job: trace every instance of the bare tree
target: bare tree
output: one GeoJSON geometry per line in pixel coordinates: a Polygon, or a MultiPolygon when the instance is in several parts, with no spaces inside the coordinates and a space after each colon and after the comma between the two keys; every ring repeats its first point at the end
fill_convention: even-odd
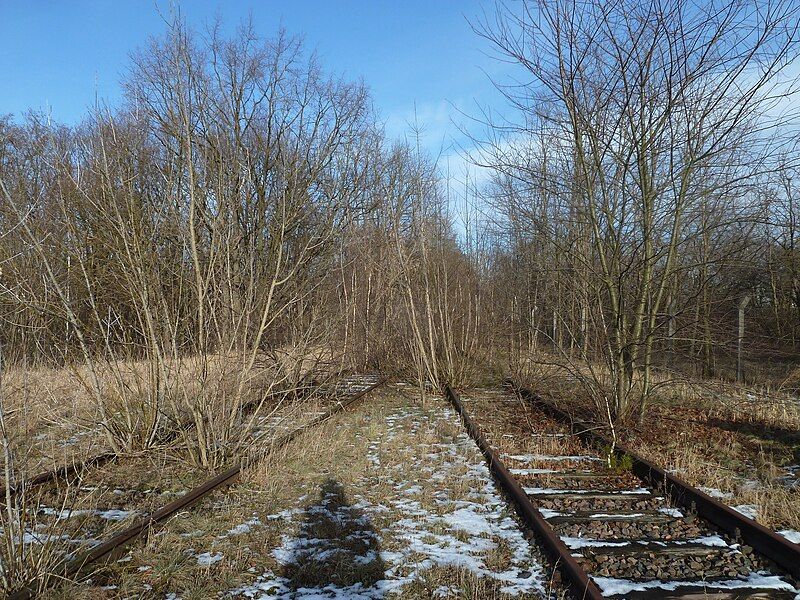
{"type": "MultiPolygon", "coordinates": [[[[710,235],[723,219],[707,216],[715,207],[725,207],[729,219],[748,219],[749,186],[771,168],[770,160],[782,143],[788,116],[775,111],[794,90],[782,77],[797,53],[798,6],[790,2],[763,3],[739,1],[699,5],[678,0],[589,2],[523,2],[518,10],[501,6],[495,21],[483,23],[479,30],[505,57],[520,66],[527,82],[502,89],[524,120],[491,148],[497,170],[526,190],[520,201],[518,194],[505,202],[510,215],[522,213],[569,260],[566,269],[584,279],[586,287],[576,296],[580,315],[590,314],[594,325],[594,349],[603,355],[610,384],[597,387],[601,402],[607,398],[612,418],[627,416],[634,409],[641,420],[650,390],[655,342],[664,337],[665,313],[674,313],[675,283],[711,262],[707,258],[696,265],[682,257],[696,236],[710,235]],[[529,148],[525,163],[514,157],[519,147],[529,148]],[[554,214],[547,221],[539,214],[554,214]]],[[[571,335],[586,339],[586,316],[571,326],[571,335]]],[[[563,351],[557,315],[549,337],[563,351]]]]}

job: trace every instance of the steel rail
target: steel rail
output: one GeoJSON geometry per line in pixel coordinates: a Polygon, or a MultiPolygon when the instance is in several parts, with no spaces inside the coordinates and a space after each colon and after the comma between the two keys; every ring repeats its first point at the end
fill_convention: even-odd
{"type": "Polygon", "coordinates": [[[490,471],[514,505],[519,516],[543,543],[546,550],[555,562],[557,567],[573,587],[572,592],[575,597],[590,600],[601,600],[603,596],[598,586],[581,567],[572,555],[572,552],[552,529],[538,509],[534,506],[521,486],[502,462],[466,411],[458,395],[450,386],[445,385],[445,394],[460,416],[467,431],[478,446],[487,461],[490,471]]]}
{"type": "MultiPolygon", "coordinates": [[[[615,452],[618,457],[627,456],[632,460],[632,472],[644,482],[656,488],[663,488],[676,503],[703,518],[751,547],[765,557],[771,560],[792,576],[800,578],[800,546],[753,520],[748,518],[676,476],[657,466],[638,454],[622,446],[614,444],[615,452]]],[[[612,446],[611,442],[589,425],[572,417],[568,414],[529,389],[520,387],[512,381],[510,385],[522,398],[536,405],[558,420],[569,423],[578,436],[591,445],[599,445],[612,446]]]]}
{"type": "MultiPolygon", "coordinates": [[[[151,514],[141,519],[131,526],[70,561],[62,564],[59,577],[53,577],[54,581],[78,576],[88,566],[105,558],[109,558],[156,525],[162,523],[177,513],[197,503],[213,492],[232,485],[240,479],[243,463],[238,463],[194,488],[185,495],[165,505],[151,514]]],[[[341,401],[337,401],[328,411],[308,423],[293,430],[269,446],[271,450],[283,447],[305,432],[344,410],[386,381],[382,377],[368,387],[341,401]]],[[[30,600],[38,594],[36,587],[32,584],[8,596],[8,600],[30,600]]]]}
{"type": "Polygon", "coordinates": [[[7,497],[14,498],[22,494],[24,490],[54,482],[55,481],[71,477],[92,466],[100,466],[116,459],[119,455],[113,452],[106,452],[83,460],[59,467],[50,471],[43,472],[17,484],[10,487],[7,494],[3,494],[0,498],[0,503],[5,502],[7,497]]]}

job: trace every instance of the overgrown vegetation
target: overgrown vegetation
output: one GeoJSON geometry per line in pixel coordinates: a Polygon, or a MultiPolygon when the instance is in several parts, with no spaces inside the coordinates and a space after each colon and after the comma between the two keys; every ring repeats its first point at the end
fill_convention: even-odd
{"type": "Polygon", "coordinates": [[[797,7],[790,3],[721,2],[700,6],[667,0],[648,5],[633,0],[615,3],[521,3],[474,27],[531,81],[505,90],[521,120],[505,128],[493,123],[473,158],[495,174],[481,194],[493,216],[469,210],[460,232],[437,167],[417,146],[387,141],[364,86],[333,78],[285,31],[265,40],[245,25],[229,40],[214,30],[202,37],[176,21],[165,36],[134,55],[125,83],[126,102],[116,109],[97,109],[77,127],[61,127],[36,114],[0,125],[0,180],[2,184],[2,312],[6,353],[11,361],[81,363],[108,442],[117,452],[150,446],[170,419],[177,420],[197,463],[211,465],[223,460],[248,402],[246,391],[259,366],[290,388],[308,371],[308,357],[366,368],[389,367],[429,384],[465,382],[496,363],[523,370],[545,359],[567,367],[590,391],[600,414],[644,417],[655,370],[694,366],[707,375],[723,375],[738,337],[735,314],[743,297],[751,298],[744,355],[788,356],[795,348],[798,326],[795,235],[793,79],[788,69],[797,53],[797,7]],[[132,359],[145,361],[133,394],[120,365],[132,359]],[[191,376],[202,384],[189,395],[180,384],[185,357],[194,357],[191,376]],[[218,376],[215,359],[231,367],[218,376]]]}
{"type": "MultiPolygon", "coordinates": [[[[299,40],[283,31],[264,38],[245,23],[229,38],[215,28],[199,35],[179,20],[132,57],[120,106],[95,108],[76,126],[63,126],[40,114],[0,118],[0,352],[4,370],[24,383],[0,386],[0,419],[7,489],[29,476],[26,454],[42,423],[66,419],[98,433],[111,451],[126,455],[169,445],[196,469],[214,470],[240,458],[261,418],[282,403],[296,401],[325,376],[349,370],[379,370],[415,381],[423,392],[511,374],[545,383],[551,374],[589,406],[590,417],[609,426],[614,437],[657,413],[652,401],[700,384],[733,380],[770,387],[788,408],[759,406],[758,412],[795,415],[800,337],[800,250],[797,246],[796,62],[800,6],[790,1],[723,0],[719,2],[534,0],[504,5],[472,27],[516,70],[517,82],[499,81],[512,118],[493,121],[468,154],[485,179],[462,199],[412,134],[404,143],[387,138],[366,86],[329,75],[299,40]],[[32,408],[30,374],[37,372],[66,380],[45,395],[52,412],[32,408]],[[468,200],[464,214],[455,214],[456,200],[468,200]],[[55,390],[71,389],[69,405],[55,390]]],[[[0,564],[14,564],[22,509],[6,497],[0,564]]],[[[0,580],[10,590],[20,578],[1,571],[0,580]]]]}
{"type": "Polygon", "coordinates": [[[793,63],[798,51],[798,8],[796,3],[640,1],[522,2],[475,26],[503,58],[519,66],[521,84],[502,88],[521,118],[512,124],[489,123],[489,137],[475,157],[495,171],[490,197],[507,240],[496,275],[514,331],[512,350],[525,369],[544,342],[552,352],[537,359],[568,367],[594,398],[599,415],[610,411],[611,418],[644,417],[656,369],[695,368],[706,376],[725,375],[739,342],[737,311],[749,301],[744,348],[762,359],[792,358],[797,348],[796,208],[792,181],[797,167],[793,63]]]}

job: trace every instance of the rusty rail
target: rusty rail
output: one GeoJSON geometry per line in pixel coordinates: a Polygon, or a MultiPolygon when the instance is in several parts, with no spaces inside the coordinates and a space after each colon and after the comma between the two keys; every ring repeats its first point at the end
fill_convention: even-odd
{"type": "Polygon", "coordinates": [[[572,584],[574,597],[590,600],[598,600],[603,598],[600,589],[581,567],[572,555],[570,550],[563,542],[532,503],[523,489],[499,458],[477,426],[468,415],[458,395],[450,386],[445,385],[445,394],[460,416],[467,431],[479,447],[488,463],[489,469],[514,505],[520,517],[542,541],[548,553],[567,580],[572,584]]]}
{"type": "MultiPolygon", "coordinates": [[[[800,578],[800,545],[791,542],[787,539],[753,520],[748,518],[628,449],[616,443],[615,450],[618,456],[627,455],[632,459],[632,472],[644,482],[656,488],[663,488],[677,504],[693,512],[745,543],[795,577],[800,578]]],[[[593,445],[599,444],[611,447],[610,441],[598,433],[590,426],[574,418],[530,390],[509,382],[514,390],[524,399],[535,404],[556,419],[571,424],[577,435],[586,442],[593,445]]]]}
{"type": "MultiPolygon", "coordinates": [[[[62,466],[50,471],[43,472],[16,485],[11,486],[7,494],[12,498],[19,496],[24,489],[44,485],[59,480],[68,478],[76,475],[90,466],[99,466],[107,463],[117,458],[118,455],[112,452],[106,452],[72,464],[62,466]]],[[[5,502],[6,496],[4,493],[0,499],[0,502],[5,502]]]]}
{"type": "MultiPolygon", "coordinates": [[[[62,565],[60,575],[52,579],[59,580],[78,576],[89,565],[114,555],[140,536],[177,513],[197,503],[213,492],[236,483],[240,479],[243,463],[239,463],[190,490],[186,495],[165,505],[151,514],[137,521],[134,525],[115,535],[74,559],[62,565]]],[[[373,384],[342,401],[338,401],[322,415],[284,435],[271,445],[271,449],[276,449],[286,445],[303,433],[336,415],[384,383],[385,379],[380,378],[373,384]]],[[[7,600],[29,600],[36,597],[38,590],[32,585],[10,595],[7,600]]]]}

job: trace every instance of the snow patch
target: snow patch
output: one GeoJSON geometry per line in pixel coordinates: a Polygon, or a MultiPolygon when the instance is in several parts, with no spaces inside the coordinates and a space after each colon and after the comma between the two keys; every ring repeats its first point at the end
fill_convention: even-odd
{"type": "Polygon", "coordinates": [[[209,566],[221,561],[225,557],[220,553],[211,553],[208,552],[197,555],[197,564],[201,566],[209,566]]]}
{"type": "Polygon", "coordinates": [[[592,577],[604,595],[622,595],[637,591],[644,591],[654,589],[661,589],[671,591],[686,587],[698,587],[710,589],[734,589],[751,588],[768,589],[793,592],[800,592],[793,586],[779,577],[760,573],[752,573],[746,577],[715,581],[668,581],[656,580],[640,582],[606,577],[592,577]]]}
{"type": "Polygon", "coordinates": [[[736,511],[748,518],[754,520],[756,520],[758,513],[759,508],[755,505],[744,504],[742,505],[732,506],[731,508],[736,511]]]}
{"type": "MultiPolygon", "coordinates": [[[[721,536],[717,535],[706,535],[708,536],[703,536],[689,540],[686,543],[698,544],[715,547],[728,547],[729,545],[721,536]]],[[[681,544],[685,542],[673,542],[677,544],[681,544]]]]}
{"type": "Polygon", "coordinates": [[[713,498],[720,499],[729,499],[733,498],[733,494],[726,492],[724,492],[716,488],[701,486],[697,488],[713,498]]]}
{"type": "Polygon", "coordinates": [[[228,535],[241,535],[247,533],[251,531],[253,527],[262,525],[260,520],[256,515],[252,518],[244,523],[237,525],[228,531],[228,535]]]}
{"type": "Polygon", "coordinates": [[[614,542],[576,537],[562,536],[561,539],[568,548],[573,549],[604,547],[621,547],[630,545],[630,542],[614,542]]]}
{"type": "MultiPolygon", "coordinates": [[[[597,490],[587,489],[565,489],[553,488],[531,487],[523,487],[525,493],[530,495],[561,494],[592,494],[597,492],[597,490]]],[[[617,490],[608,493],[618,495],[649,495],[650,493],[647,488],[633,488],[635,489],[623,490],[617,490]]]]}
{"type": "Polygon", "coordinates": [[[549,519],[553,517],[562,516],[565,514],[558,511],[553,510],[544,508],[540,508],[538,509],[544,519],[549,519]]]}
{"type": "Polygon", "coordinates": [[[75,517],[82,516],[95,516],[107,520],[120,521],[139,514],[138,512],[115,509],[104,510],[90,509],[68,509],[60,510],[47,507],[41,507],[40,512],[45,515],[54,516],[59,520],[64,520],[75,517]]]}
{"type": "Polygon", "coordinates": [[[785,530],[781,530],[776,533],[781,535],[791,542],[796,544],[800,544],[800,531],[799,531],[789,529],[785,530]]]}
{"type": "Polygon", "coordinates": [[[529,469],[523,468],[510,468],[509,470],[512,474],[517,475],[532,475],[551,474],[559,472],[554,469],[539,469],[533,468],[529,469]]]}
{"type": "Polygon", "coordinates": [[[597,457],[584,455],[554,455],[532,454],[525,454],[521,455],[502,455],[513,460],[527,463],[537,461],[602,461],[603,459],[597,457]]]}

